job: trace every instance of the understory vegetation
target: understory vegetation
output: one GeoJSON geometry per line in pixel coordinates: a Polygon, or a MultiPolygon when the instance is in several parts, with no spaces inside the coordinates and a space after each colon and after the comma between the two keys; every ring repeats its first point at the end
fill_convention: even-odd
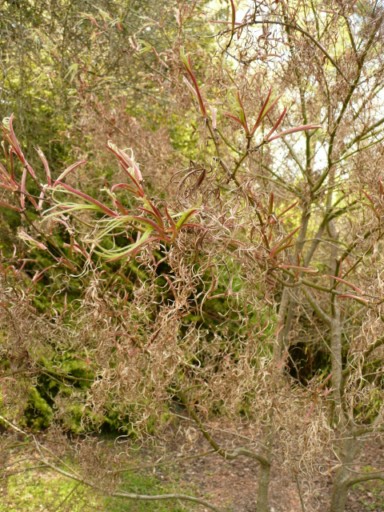
{"type": "Polygon", "coordinates": [[[117,1],[7,0],[0,5],[0,110],[2,121],[2,150],[0,161],[0,439],[3,500],[0,510],[109,511],[255,510],[348,512],[352,494],[371,488],[373,498],[362,504],[361,511],[384,507],[380,493],[384,475],[380,454],[384,441],[384,291],[383,287],[384,205],[384,7],[380,1],[270,0],[117,1]],[[213,456],[240,465],[252,474],[246,503],[237,504],[183,478],[175,463],[213,456]],[[280,489],[285,481],[295,505],[289,505],[280,489]],[[162,480],[156,469],[168,464],[162,480]]]}

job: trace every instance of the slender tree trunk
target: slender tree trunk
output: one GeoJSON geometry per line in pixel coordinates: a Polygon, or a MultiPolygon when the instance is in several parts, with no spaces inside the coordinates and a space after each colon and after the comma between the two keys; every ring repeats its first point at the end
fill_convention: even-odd
{"type": "Polygon", "coordinates": [[[343,474],[346,470],[342,467],[340,470],[340,475],[337,475],[334,482],[333,487],[331,498],[330,512],[344,512],[348,495],[348,487],[343,481],[343,474]]]}
{"type": "Polygon", "coordinates": [[[345,508],[351,481],[351,473],[349,469],[353,463],[359,450],[360,444],[358,439],[346,432],[343,432],[340,437],[343,437],[338,455],[339,456],[341,465],[337,470],[333,481],[331,497],[331,502],[329,512],[345,512],[345,508]]]}
{"type": "Polygon", "coordinates": [[[289,288],[285,287],[282,292],[282,296],[279,308],[278,315],[278,332],[276,338],[276,344],[274,352],[274,357],[275,361],[280,368],[281,366],[281,359],[283,356],[287,343],[287,338],[289,333],[292,314],[292,299],[289,288]]]}
{"type": "Polygon", "coordinates": [[[265,421],[263,429],[263,451],[262,449],[263,460],[258,461],[260,462],[258,477],[258,486],[256,508],[256,512],[270,512],[269,501],[269,489],[271,478],[272,450],[276,435],[276,430],[274,426],[274,416],[275,406],[272,402],[270,409],[265,416],[265,421]]]}
{"type": "Polygon", "coordinates": [[[331,424],[338,428],[342,426],[344,422],[344,417],[342,405],[342,374],[343,370],[342,363],[342,329],[339,309],[336,304],[334,317],[331,322],[331,346],[332,384],[332,399],[331,424]]]}
{"type": "Polygon", "coordinates": [[[260,464],[260,467],[258,479],[258,486],[257,499],[256,512],[269,512],[269,490],[270,478],[271,464],[260,464]]]}

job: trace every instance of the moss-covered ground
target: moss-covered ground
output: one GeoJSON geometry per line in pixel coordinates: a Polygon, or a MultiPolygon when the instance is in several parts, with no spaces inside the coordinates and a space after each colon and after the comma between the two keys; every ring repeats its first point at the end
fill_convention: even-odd
{"type": "MultiPolygon", "coordinates": [[[[181,512],[187,509],[171,501],[152,502],[137,502],[120,498],[110,498],[97,494],[94,490],[49,470],[26,468],[22,471],[9,477],[2,484],[2,498],[0,502],[0,512],[125,512],[181,512]]],[[[125,479],[124,490],[145,494],[167,493],[172,490],[165,486],[155,477],[146,475],[128,474],[125,479]]]]}

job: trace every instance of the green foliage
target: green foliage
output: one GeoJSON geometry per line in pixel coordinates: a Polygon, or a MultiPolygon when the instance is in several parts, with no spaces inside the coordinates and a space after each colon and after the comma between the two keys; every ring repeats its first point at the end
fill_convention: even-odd
{"type": "Polygon", "coordinates": [[[357,419],[363,424],[372,424],[377,418],[382,408],[383,403],[384,390],[382,386],[381,388],[376,388],[366,389],[364,394],[359,403],[355,406],[354,411],[357,419]]]}
{"type": "MultiPolygon", "coordinates": [[[[172,501],[174,500],[149,502],[141,501],[127,501],[122,498],[110,498],[105,500],[107,510],[113,512],[181,512],[187,510],[187,508],[172,501]]],[[[124,483],[121,490],[128,492],[142,494],[158,494],[175,491],[168,485],[164,485],[159,479],[154,476],[148,475],[139,475],[128,471],[124,476],[124,483]]]]}
{"type": "MultiPolygon", "coordinates": [[[[126,434],[135,437],[140,435],[133,426],[131,417],[135,417],[137,410],[143,407],[144,403],[121,407],[112,394],[105,405],[102,413],[95,414],[86,403],[88,391],[96,379],[93,366],[88,362],[86,355],[64,353],[60,355],[56,352],[52,358],[42,358],[39,364],[40,369],[34,386],[30,388],[26,407],[24,411],[22,423],[34,431],[46,430],[54,422],[59,423],[64,431],[74,434],[99,431],[105,434],[126,434]]],[[[145,430],[149,435],[153,435],[169,423],[172,418],[168,409],[165,405],[163,412],[156,411],[146,417],[145,430]]]]}
{"type": "MultiPolygon", "coordinates": [[[[47,469],[43,471],[37,471],[27,466],[22,468],[21,472],[7,478],[5,482],[6,493],[0,502],[0,512],[35,512],[59,510],[63,512],[93,512],[97,509],[101,512],[185,512],[186,508],[171,501],[147,502],[143,501],[137,502],[120,498],[104,498],[86,486],[80,484],[47,469]]],[[[157,478],[153,476],[128,473],[124,477],[125,484],[122,486],[122,490],[144,494],[159,494],[174,491],[169,485],[165,485],[157,478]]]]}
{"type": "Polygon", "coordinates": [[[28,426],[37,431],[41,430],[48,427],[50,425],[53,418],[53,412],[52,408],[48,402],[47,402],[36,388],[31,388],[29,394],[28,402],[26,410],[24,412],[25,421],[28,426]]]}
{"type": "Polygon", "coordinates": [[[80,486],[76,483],[49,470],[42,472],[30,471],[27,467],[19,473],[13,476],[8,477],[5,483],[7,491],[0,502],[0,512],[35,512],[59,510],[63,512],[90,512],[96,510],[100,503],[100,498],[84,486],[80,486]]]}
{"type": "Polygon", "coordinates": [[[30,389],[27,406],[24,412],[25,424],[34,430],[40,430],[50,426],[57,410],[57,403],[60,399],[60,413],[59,417],[64,429],[70,432],[79,433],[83,431],[82,423],[84,416],[86,393],[94,379],[94,374],[84,358],[77,354],[71,357],[67,352],[60,357],[56,355],[51,359],[45,358],[40,361],[40,372],[35,386],[30,389]]]}

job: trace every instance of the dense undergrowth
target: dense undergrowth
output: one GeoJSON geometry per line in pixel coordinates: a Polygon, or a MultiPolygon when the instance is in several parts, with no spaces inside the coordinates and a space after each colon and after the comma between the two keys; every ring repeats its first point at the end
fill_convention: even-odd
{"type": "MultiPolygon", "coordinates": [[[[119,461],[111,449],[99,452],[102,435],[158,442],[167,431],[178,431],[180,416],[195,427],[216,454],[227,460],[250,460],[257,465],[258,490],[254,500],[257,511],[268,512],[270,483],[280,471],[296,485],[301,508],[312,512],[324,506],[314,499],[322,476],[329,475],[329,512],[344,512],[349,492],[368,481],[384,481],[383,469],[364,459],[366,447],[383,437],[384,391],[383,366],[384,330],[383,273],[384,207],[382,90],[384,81],[383,37],[384,11],[379,1],[337,2],[298,0],[291,2],[136,1],[59,2],[30,0],[25,4],[7,1],[0,6],[0,71],[3,144],[0,162],[0,403],[1,441],[7,455],[10,442],[31,442],[31,452],[41,464],[59,473],[67,462],[73,479],[78,472],[89,487],[109,495],[127,482],[109,478],[119,461]],[[247,426],[247,435],[220,441],[220,421],[247,426]]],[[[3,472],[15,501],[24,499],[17,488],[31,489],[29,472],[15,476],[5,463],[3,472]]],[[[141,493],[158,484],[143,474],[130,476],[141,493]]],[[[72,491],[49,473],[49,485],[60,497],[72,491]]],[[[100,506],[108,506],[102,497],[90,493],[100,506]]],[[[129,460],[129,445],[120,455],[129,460]]]]}

